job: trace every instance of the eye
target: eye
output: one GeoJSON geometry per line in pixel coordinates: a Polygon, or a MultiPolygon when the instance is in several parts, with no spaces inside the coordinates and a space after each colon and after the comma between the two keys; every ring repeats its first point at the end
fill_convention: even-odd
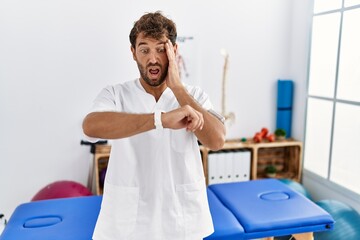
{"type": "Polygon", "coordinates": [[[166,51],[165,48],[159,48],[157,49],[158,53],[164,53],[166,51]]]}
{"type": "Polygon", "coordinates": [[[139,51],[144,54],[146,54],[150,51],[149,50],[145,48],[141,48],[139,51]]]}

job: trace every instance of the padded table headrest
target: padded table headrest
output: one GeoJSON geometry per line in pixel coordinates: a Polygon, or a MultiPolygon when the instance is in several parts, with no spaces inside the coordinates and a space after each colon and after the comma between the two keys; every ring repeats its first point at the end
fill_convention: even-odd
{"type": "Polygon", "coordinates": [[[1,236],[0,235],[0,240],[15,239],[27,240],[40,239],[50,239],[55,240],[66,239],[87,240],[91,239],[100,208],[102,197],[100,196],[90,196],[86,197],[66,198],[60,199],[44,200],[22,204],[16,208],[1,236]]]}
{"type": "Polygon", "coordinates": [[[281,182],[275,179],[263,179],[244,182],[218,184],[210,185],[209,188],[219,199],[234,215],[243,227],[246,234],[257,233],[276,230],[279,233],[272,233],[276,236],[283,235],[298,228],[298,232],[310,232],[323,230],[327,230],[333,226],[334,221],[330,215],[307,198],[291,189],[281,182]]]}

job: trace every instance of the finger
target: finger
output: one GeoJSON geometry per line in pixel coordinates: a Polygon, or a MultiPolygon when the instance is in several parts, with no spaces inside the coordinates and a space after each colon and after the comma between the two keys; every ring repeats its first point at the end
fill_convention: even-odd
{"type": "Polygon", "coordinates": [[[168,48],[170,52],[174,52],[174,50],[172,42],[171,42],[169,38],[166,42],[168,48]]]}
{"type": "Polygon", "coordinates": [[[196,130],[196,126],[198,121],[196,114],[193,113],[195,112],[189,112],[187,116],[186,117],[187,124],[186,126],[186,130],[189,131],[194,132],[196,130]]]}
{"type": "Polygon", "coordinates": [[[200,130],[201,131],[203,127],[204,123],[204,121],[202,113],[201,113],[197,111],[196,112],[196,113],[198,117],[198,124],[196,128],[196,130],[200,130]]]}
{"type": "Polygon", "coordinates": [[[188,117],[187,118],[187,123],[186,130],[189,131],[193,132],[193,127],[194,121],[190,116],[188,117]]]}
{"type": "Polygon", "coordinates": [[[196,122],[194,126],[197,129],[201,129],[203,127],[204,121],[202,113],[192,108],[191,107],[192,112],[194,115],[197,121],[196,122]]]}
{"type": "Polygon", "coordinates": [[[198,131],[196,130],[201,130],[203,126],[204,122],[203,117],[201,113],[193,109],[191,111],[191,121],[189,123],[189,130],[193,132],[198,131]]]}
{"type": "Polygon", "coordinates": [[[200,124],[198,129],[201,131],[202,130],[204,126],[204,121],[205,123],[204,119],[203,114],[199,112],[200,124]]]}
{"type": "Polygon", "coordinates": [[[173,63],[175,60],[175,53],[174,48],[170,40],[169,40],[165,43],[165,47],[169,62],[169,63],[173,63]]]}
{"type": "Polygon", "coordinates": [[[194,132],[199,129],[199,128],[201,125],[201,120],[196,112],[194,113],[196,117],[194,117],[194,119],[192,123],[192,132],[194,132]]]}

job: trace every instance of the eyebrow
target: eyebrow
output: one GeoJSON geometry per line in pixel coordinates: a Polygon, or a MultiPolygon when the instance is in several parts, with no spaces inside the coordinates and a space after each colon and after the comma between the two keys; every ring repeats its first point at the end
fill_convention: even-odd
{"type": "MultiPolygon", "coordinates": [[[[148,43],[144,42],[139,42],[138,46],[137,44],[138,47],[142,45],[148,45],[148,43]]],[[[165,41],[161,41],[163,42],[158,42],[157,45],[163,45],[167,42],[165,41]]]]}
{"type": "Polygon", "coordinates": [[[136,46],[147,45],[149,45],[145,42],[138,42],[140,43],[136,46]]]}

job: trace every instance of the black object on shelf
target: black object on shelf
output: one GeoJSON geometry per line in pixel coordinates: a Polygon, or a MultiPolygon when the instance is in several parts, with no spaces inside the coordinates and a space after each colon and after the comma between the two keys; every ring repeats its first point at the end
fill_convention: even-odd
{"type": "Polygon", "coordinates": [[[81,140],[80,144],[83,145],[89,145],[91,146],[90,151],[93,155],[95,152],[96,145],[103,145],[108,143],[108,141],[106,140],[101,140],[94,143],[88,141],[82,140],[81,140]]]}

